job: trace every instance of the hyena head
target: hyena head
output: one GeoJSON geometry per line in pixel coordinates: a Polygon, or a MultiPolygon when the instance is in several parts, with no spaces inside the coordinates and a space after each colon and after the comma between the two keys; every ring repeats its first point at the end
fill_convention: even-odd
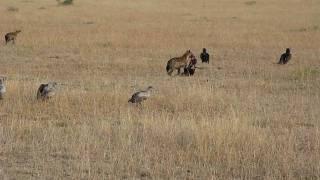
{"type": "Polygon", "coordinates": [[[190,61],[193,57],[194,59],[194,54],[189,50],[189,53],[187,57],[188,61],[190,61]]]}
{"type": "Polygon", "coordinates": [[[17,34],[21,32],[21,30],[17,30],[16,32],[15,30],[15,34],[17,34]]]}
{"type": "Polygon", "coordinates": [[[184,53],[184,58],[185,56],[188,60],[192,54],[191,50],[190,49],[188,50],[184,53]]]}
{"type": "Polygon", "coordinates": [[[188,50],[187,50],[185,54],[190,55],[191,51],[190,49],[188,50]]]}

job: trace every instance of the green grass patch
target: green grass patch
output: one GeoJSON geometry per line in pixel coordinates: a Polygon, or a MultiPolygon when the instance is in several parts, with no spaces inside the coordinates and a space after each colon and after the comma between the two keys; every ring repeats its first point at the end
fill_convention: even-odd
{"type": "Polygon", "coordinates": [[[320,71],[319,69],[311,68],[304,68],[297,70],[293,71],[292,76],[294,80],[302,80],[313,79],[319,76],[320,75],[320,71]]]}

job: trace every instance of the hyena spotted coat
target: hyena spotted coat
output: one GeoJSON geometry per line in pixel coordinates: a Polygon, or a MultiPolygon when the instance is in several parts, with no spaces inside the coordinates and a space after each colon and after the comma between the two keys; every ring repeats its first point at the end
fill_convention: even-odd
{"type": "Polygon", "coordinates": [[[168,74],[169,75],[173,74],[172,73],[175,69],[178,70],[178,74],[180,74],[180,70],[181,68],[185,68],[188,64],[190,59],[190,57],[192,54],[190,50],[188,50],[180,57],[175,57],[171,59],[167,62],[166,70],[168,74]]]}

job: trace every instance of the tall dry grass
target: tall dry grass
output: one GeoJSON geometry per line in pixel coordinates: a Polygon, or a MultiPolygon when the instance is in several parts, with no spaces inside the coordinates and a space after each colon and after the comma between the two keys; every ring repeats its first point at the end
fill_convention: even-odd
{"type": "Polygon", "coordinates": [[[58,6],[56,1],[18,1],[0,0],[0,34],[19,29],[23,30],[18,36],[16,45],[0,45],[0,74],[8,76],[6,98],[0,102],[0,179],[288,179],[320,179],[320,143],[319,120],[320,93],[319,44],[320,30],[319,17],[320,3],[314,0],[304,1],[274,0],[266,1],[258,0],[254,3],[242,0],[234,1],[203,0],[198,2],[172,0],[106,1],[100,0],[92,1],[76,0],[72,6],[58,6]],[[204,46],[212,56],[210,65],[198,64],[203,69],[198,69],[194,77],[168,77],[164,69],[169,57],[178,56],[188,48],[198,55],[204,46]],[[39,83],[54,81],[62,83],[57,97],[47,102],[38,102],[35,97],[39,83]],[[156,88],[154,95],[140,108],[128,104],[127,100],[134,91],[151,85],[156,88]],[[279,66],[275,64],[286,47],[292,48],[293,58],[289,65],[279,66]],[[14,7],[20,11],[8,11],[8,7],[14,7]]]}

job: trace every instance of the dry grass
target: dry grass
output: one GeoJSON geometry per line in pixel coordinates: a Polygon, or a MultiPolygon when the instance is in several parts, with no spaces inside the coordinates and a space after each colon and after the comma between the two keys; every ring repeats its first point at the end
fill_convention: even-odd
{"type": "Polygon", "coordinates": [[[132,1],[126,0],[94,1],[76,0],[72,6],[58,6],[55,0],[34,0],[20,1],[0,0],[0,35],[18,29],[22,30],[17,39],[16,45],[0,45],[0,74],[8,76],[6,97],[0,104],[0,179],[178,179],[320,179],[320,172],[320,90],[320,68],[319,64],[320,50],[320,39],[319,22],[320,2],[315,0],[301,1],[256,0],[254,4],[247,5],[248,0],[231,1],[205,0],[197,2],[189,0],[144,0],[132,1]],[[203,69],[197,70],[194,77],[168,77],[165,71],[166,62],[171,57],[179,55],[189,48],[198,55],[204,46],[214,55],[210,65],[199,64],[203,69]],[[35,98],[39,83],[54,81],[63,83],[57,97],[48,102],[37,102],[35,98]],[[143,88],[153,85],[157,90],[152,98],[141,108],[129,105],[127,100],[135,89],[143,88]],[[279,66],[275,64],[286,47],[292,48],[293,58],[289,65],[279,66]],[[20,11],[7,11],[13,6],[20,11]]]}

